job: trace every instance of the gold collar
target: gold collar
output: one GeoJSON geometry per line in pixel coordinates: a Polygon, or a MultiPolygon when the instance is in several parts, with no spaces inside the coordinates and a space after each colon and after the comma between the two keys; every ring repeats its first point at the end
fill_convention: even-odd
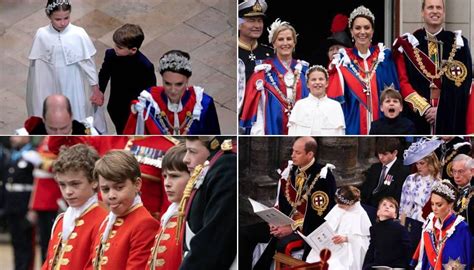
{"type": "Polygon", "coordinates": [[[252,45],[252,44],[249,45],[245,43],[239,39],[239,47],[243,49],[248,51],[252,51],[257,48],[258,44],[258,41],[254,41],[256,42],[252,45]]]}

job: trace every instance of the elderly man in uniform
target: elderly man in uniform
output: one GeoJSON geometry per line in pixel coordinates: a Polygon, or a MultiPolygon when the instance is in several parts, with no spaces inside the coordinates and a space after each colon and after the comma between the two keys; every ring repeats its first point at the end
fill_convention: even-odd
{"type": "Polygon", "coordinates": [[[393,45],[394,56],[399,77],[402,96],[412,109],[408,115],[415,124],[417,132],[424,135],[429,134],[466,134],[466,120],[468,108],[468,102],[472,79],[472,60],[467,39],[463,37],[460,30],[452,32],[442,28],[445,20],[446,6],[444,0],[422,0],[421,15],[424,21],[424,27],[415,31],[413,34],[407,33],[397,39],[393,45]]]}
{"type": "MultiPolygon", "coordinates": [[[[317,149],[317,141],[311,137],[301,137],[294,141],[290,164],[281,175],[276,206],[279,210],[294,220],[294,225],[279,226],[265,223],[259,223],[243,227],[239,231],[239,264],[242,269],[251,269],[253,250],[258,243],[264,243],[270,241],[268,245],[253,269],[269,269],[275,250],[283,250],[288,243],[301,238],[296,233],[297,229],[307,236],[324,222],[324,217],[335,204],[334,196],[336,189],[335,180],[330,170],[334,167],[328,163],[324,166],[316,162],[315,158],[317,149]]],[[[311,248],[305,243],[303,258],[304,260],[311,248]]]]}
{"type": "Polygon", "coordinates": [[[273,56],[273,50],[269,46],[259,43],[258,40],[262,34],[264,29],[264,22],[265,12],[267,9],[267,3],[263,0],[247,0],[239,4],[239,38],[238,42],[239,48],[238,54],[239,60],[238,64],[239,78],[239,92],[238,90],[239,112],[245,93],[245,87],[246,83],[254,71],[254,69],[258,60],[262,60],[273,56]]]}
{"type": "Polygon", "coordinates": [[[469,226],[471,234],[474,234],[474,199],[471,197],[474,196],[474,190],[470,183],[473,175],[470,166],[472,159],[470,156],[463,154],[458,154],[452,162],[452,173],[456,184],[460,192],[460,195],[454,205],[454,210],[460,215],[464,217],[469,226]]]}

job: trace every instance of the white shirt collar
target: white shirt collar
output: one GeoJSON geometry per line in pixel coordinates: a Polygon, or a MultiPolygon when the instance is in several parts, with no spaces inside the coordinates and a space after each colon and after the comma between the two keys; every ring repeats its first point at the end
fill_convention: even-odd
{"type": "Polygon", "coordinates": [[[396,161],[397,159],[397,157],[395,157],[395,159],[386,165],[385,164],[386,168],[387,166],[386,175],[390,169],[396,161]]]}

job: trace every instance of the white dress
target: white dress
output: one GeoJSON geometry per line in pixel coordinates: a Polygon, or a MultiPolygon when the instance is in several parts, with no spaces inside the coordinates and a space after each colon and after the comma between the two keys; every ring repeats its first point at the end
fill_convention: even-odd
{"type": "MultiPolygon", "coordinates": [[[[326,216],[325,219],[330,226],[334,230],[336,234],[346,236],[348,237],[348,242],[343,243],[342,250],[335,254],[331,254],[329,261],[329,269],[340,270],[358,270],[362,269],[364,259],[370,243],[370,231],[371,223],[367,214],[360,204],[360,202],[356,202],[352,207],[346,211],[336,205],[331,210],[326,216]]],[[[319,255],[313,250],[311,250],[306,260],[308,262],[313,262],[320,261],[319,255]]]]}
{"type": "Polygon", "coordinates": [[[70,24],[60,33],[50,25],[42,27],[37,30],[29,56],[30,64],[27,85],[27,93],[26,95],[28,116],[35,116],[42,117],[42,112],[43,102],[46,97],[52,94],[62,94],[68,97],[71,103],[73,118],[79,121],[93,115],[92,105],[89,100],[90,92],[90,86],[98,84],[98,78],[95,64],[92,57],[97,52],[91,40],[83,28],[70,24]]]}
{"type": "Polygon", "coordinates": [[[292,111],[288,123],[289,130],[287,134],[300,136],[307,135],[345,135],[345,121],[341,105],[337,102],[325,96],[321,98],[318,98],[311,94],[307,97],[296,102],[295,106],[292,111]]]}

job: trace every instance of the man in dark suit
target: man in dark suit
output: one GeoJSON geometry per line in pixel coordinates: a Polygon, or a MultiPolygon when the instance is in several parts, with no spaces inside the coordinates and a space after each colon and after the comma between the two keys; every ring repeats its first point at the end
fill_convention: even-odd
{"type": "Polygon", "coordinates": [[[456,184],[460,192],[460,196],[454,205],[454,210],[460,215],[464,217],[469,226],[472,235],[474,232],[474,199],[471,198],[474,196],[474,189],[471,185],[472,175],[471,167],[472,159],[470,156],[463,154],[459,154],[452,160],[452,173],[456,184]]]}
{"type": "Polygon", "coordinates": [[[409,168],[403,165],[403,161],[397,158],[400,142],[398,138],[392,138],[384,137],[378,139],[376,145],[376,151],[380,163],[373,164],[366,172],[366,178],[361,188],[361,202],[376,209],[381,198],[384,197],[390,196],[396,199],[399,204],[403,184],[406,178],[410,173],[409,168]]]}

